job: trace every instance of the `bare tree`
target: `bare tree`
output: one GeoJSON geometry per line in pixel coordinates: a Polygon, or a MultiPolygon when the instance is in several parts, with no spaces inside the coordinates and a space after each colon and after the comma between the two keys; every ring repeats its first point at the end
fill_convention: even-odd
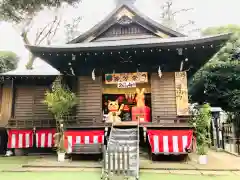
{"type": "Polygon", "coordinates": [[[65,26],[65,30],[66,38],[67,42],[71,41],[73,39],[78,35],[79,35],[79,24],[82,19],[81,15],[80,17],[73,18],[71,22],[72,23],[66,23],[65,26]]]}
{"type": "MultiPolygon", "coordinates": [[[[23,28],[21,30],[21,36],[25,44],[34,45],[39,45],[43,43],[44,42],[49,45],[51,42],[56,33],[61,22],[61,16],[57,15],[55,15],[54,20],[47,24],[42,28],[39,28],[36,33],[35,36],[33,43],[30,41],[28,36],[29,32],[32,27],[34,19],[34,17],[31,17],[26,20],[23,24],[23,28]]],[[[28,69],[32,69],[33,63],[36,58],[36,57],[31,54],[30,53],[28,63],[26,64],[26,68],[28,69]]]]}
{"type": "MultiPolygon", "coordinates": [[[[178,26],[176,18],[179,14],[188,12],[194,10],[193,8],[185,8],[177,10],[174,10],[173,5],[174,5],[174,1],[172,0],[167,0],[161,7],[161,12],[160,17],[163,25],[165,25],[165,26],[175,30],[178,31],[182,31],[189,26],[191,26],[195,25],[195,22],[192,20],[188,20],[187,23],[179,25],[178,26]]],[[[192,30],[190,31],[194,31],[196,30],[192,30]]]]}

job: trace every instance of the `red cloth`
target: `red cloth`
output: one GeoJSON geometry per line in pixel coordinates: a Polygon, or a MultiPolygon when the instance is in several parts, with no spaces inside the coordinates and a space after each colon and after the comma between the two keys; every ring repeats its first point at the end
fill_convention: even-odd
{"type": "Polygon", "coordinates": [[[29,148],[33,147],[33,130],[26,130],[20,129],[22,130],[9,130],[8,133],[8,148],[29,148]]]}
{"type": "Polygon", "coordinates": [[[67,150],[68,153],[71,153],[72,151],[73,146],[77,143],[78,144],[103,144],[104,142],[104,130],[66,130],[64,134],[65,136],[64,145],[67,150]]]}
{"type": "Polygon", "coordinates": [[[151,116],[150,112],[150,108],[146,106],[144,107],[132,107],[132,120],[134,121],[138,121],[138,117],[140,121],[141,122],[150,122],[151,116]],[[141,121],[142,117],[144,120],[145,121],[141,121]]]}
{"type": "Polygon", "coordinates": [[[152,150],[152,153],[156,154],[160,153],[167,154],[174,154],[187,153],[187,149],[191,149],[193,135],[193,131],[191,130],[149,130],[147,131],[148,135],[148,139],[152,150]]]}
{"type": "Polygon", "coordinates": [[[50,148],[54,146],[54,135],[56,132],[56,130],[54,129],[39,129],[41,130],[36,130],[36,147],[41,148],[50,148]]]}

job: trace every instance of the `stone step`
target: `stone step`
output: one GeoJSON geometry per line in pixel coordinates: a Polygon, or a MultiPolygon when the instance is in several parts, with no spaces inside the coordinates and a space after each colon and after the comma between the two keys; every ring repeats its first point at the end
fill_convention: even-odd
{"type": "Polygon", "coordinates": [[[138,129],[136,128],[126,129],[116,128],[112,128],[112,132],[117,132],[115,131],[120,132],[138,132],[138,129]]]}
{"type": "Polygon", "coordinates": [[[109,138],[108,142],[107,151],[105,155],[105,166],[108,167],[109,159],[110,161],[110,169],[114,170],[113,169],[113,163],[115,163],[115,170],[117,169],[119,164],[120,164],[120,170],[124,170],[122,164],[125,163],[124,167],[127,167],[127,162],[130,162],[129,163],[129,169],[133,175],[136,175],[138,171],[139,161],[139,156],[138,152],[139,144],[138,135],[139,137],[138,130],[139,129],[134,128],[128,129],[112,128],[110,137],[109,138]],[[118,146],[124,147],[125,150],[124,157],[122,152],[119,157],[118,153],[118,149],[117,151],[118,146]],[[113,157],[113,153],[109,154],[108,151],[112,152],[111,151],[115,152],[113,157]],[[129,151],[128,152],[129,154],[127,155],[127,146],[129,151]],[[127,160],[128,157],[128,161],[127,160]]]}
{"type": "MultiPolygon", "coordinates": [[[[113,151],[117,153],[118,152],[114,146],[108,146],[108,150],[113,151]]],[[[137,150],[137,147],[129,147],[129,152],[135,152],[136,154],[137,150]]],[[[126,151],[126,153],[127,153],[127,152],[126,151]]]]}
{"type": "Polygon", "coordinates": [[[130,136],[124,135],[126,136],[118,135],[113,135],[112,134],[111,139],[120,140],[138,140],[137,136],[130,136]]]}
{"type": "Polygon", "coordinates": [[[110,132],[120,134],[138,134],[138,132],[136,131],[123,131],[113,130],[110,132]]]}
{"type": "Polygon", "coordinates": [[[117,144],[122,145],[126,145],[131,146],[134,145],[132,146],[137,145],[138,145],[138,141],[136,140],[115,140],[114,138],[110,138],[112,139],[109,139],[108,143],[113,143],[117,145],[117,144]]]}
{"type": "MultiPolygon", "coordinates": [[[[133,170],[136,169],[137,165],[137,161],[131,161],[133,162],[129,161],[129,168],[133,170]]],[[[118,163],[119,162],[117,161],[115,161],[115,167],[118,167],[118,164],[121,164],[120,165],[120,169],[122,169],[123,165],[123,161],[120,161],[120,163],[118,163]]],[[[109,165],[108,161],[109,160],[105,161],[106,162],[105,166],[108,167],[108,163],[109,165]]],[[[125,160],[124,164],[125,163],[124,167],[126,168],[127,167],[127,163],[125,160]]],[[[111,160],[110,163],[111,166],[113,166],[113,160],[111,160]]]]}
{"type": "MultiPolygon", "coordinates": [[[[129,155],[129,159],[135,159],[136,160],[138,156],[137,155],[136,153],[130,153],[129,155]]],[[[105,155],[105,156],[108,160],[108,156],[109,156],[107,152],[105,155]]],[[[119,158],[117,154],[115,154],[115,158],[119,158]]],[[[123,159],[122,155],[121,154],[120,159],[123,159]]],[[[113,158],[112,153],[110,158],[113,158]]],[[[125,156],[125,159],[127,159],[127,156],[125,156]]]]}

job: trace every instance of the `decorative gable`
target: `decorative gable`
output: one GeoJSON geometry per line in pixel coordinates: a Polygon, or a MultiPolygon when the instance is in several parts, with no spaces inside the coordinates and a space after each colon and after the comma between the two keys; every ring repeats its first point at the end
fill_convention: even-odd
{"type": "Polygon", "coordinates": [[[124,39],[130,37],[137,37],[137,35],[140,39],[141,35],[143,37],[157,37],[157,35],[143,27],[126,16],[123,16],[114,24],[108,29],[97,37],[96,37],[94,41],[97,41],[102,39],[103,38],[108,38],[117,37],[120,39],[124,39]]]}
{"type": "Polygon", "coordinates": [[[85,33],[81,35],[68,43],[78,43],[87,42],[100,41],[115,40],[128,39],[151,38],[155,37],[162,38],[179,37],[184,35],[170,29],[161,25],[140,13],[134,8],[125,4],[118,7],[107,17],[101,22],[85,33]]]}

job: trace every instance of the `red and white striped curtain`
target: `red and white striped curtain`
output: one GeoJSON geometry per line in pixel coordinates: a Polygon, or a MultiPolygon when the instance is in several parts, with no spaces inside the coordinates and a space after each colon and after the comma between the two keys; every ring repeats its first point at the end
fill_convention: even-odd
{"type": "Polygon", "coordinates": [[[52,148],[54,145],[54,135],[56,132],[56,130],[54,129],[39,129],[41,130],[36,130],[36,147],[39,148],[52,148]]]}
{"type": "Polygon", "coordinates": [[[8,133],[8,148],[29,148],[33,147],[33,130],[9,130],[8,133]]]}
{"type": "Polygon", "coordinates": [[[75,145],[76,144],[103,144],[104,142],[104,130],[68,130],[64,132],[65,138],[65,143],[64,141],[65,149],[66,147],[68,153],[71,153],[73,148],[75,145]]]}
{"type": "Polygon", "coordinates": [[[187,149],[191,149],[192,144],[193,132],[192,130],[147,130],[149,142],[152,150],[152,153],[157,154],[161,153],[164,154],[176,154],[187,153],[187,149]]]}

